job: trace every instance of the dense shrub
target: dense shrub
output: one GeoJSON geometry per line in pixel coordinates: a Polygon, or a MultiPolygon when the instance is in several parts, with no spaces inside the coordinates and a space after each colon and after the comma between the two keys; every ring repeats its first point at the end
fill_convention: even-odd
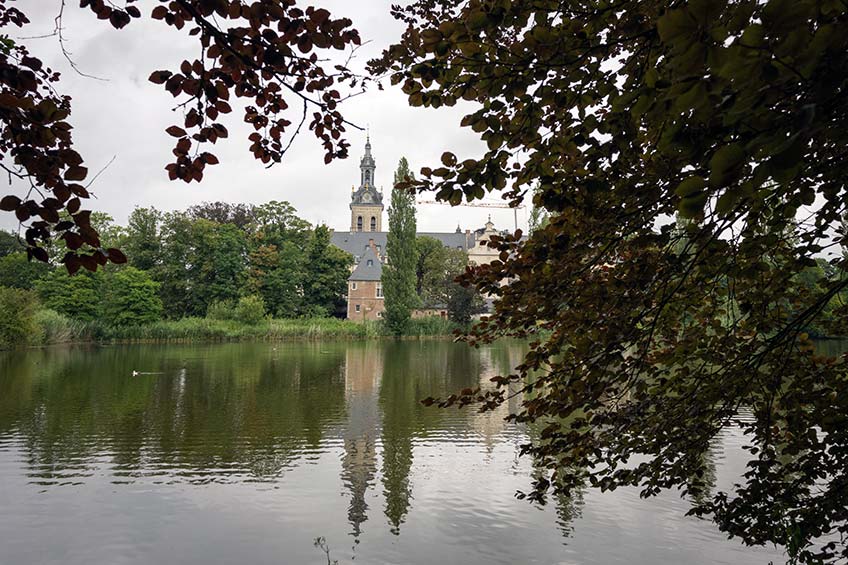
{"type": "Polygon", "coordinates": [[[133,267],[127,267],[109,274],[106,281],[103,305],[103,318],[105,322],[118,326],[129,326],[147,324],[157,321],[161,318],[163,306],[158,294],[159,286],[147,273],[133,267]]]}
{"type": "MultiPolygon", "coordinates": [[[[421,318],[414,318],[410,319],[407,325],[405,336],[412,337],[439,336],[448,336],[461,326],[448,319],[437,316],[428,316],[421,318]]],[[[385,326],[382,329],[387,335],[391,333],[385,326]]]]}
{"type": "Polygon", "coordinates": [[[35,320],[35,315],[38,305],[36,295],[30,291],[5,287],[0,287],[0,347],[8,348],[25,345],[36,340],[38,330],[35,320]]]}
{"type": "Polygon", "coordinates": [[[206,314],[206,319],[217,320],[230,320],[234,319],[235,313],[235,305],[233,301],[229,300],[219,300],[213,302],[208,306],[206,314]]]}
{"type": "Polygon", "coordinates": [[[330,313],[326,307],[321,306],[312,304],[314,305],[309,305],[304,308],[300,318],[309,319],[328,318],[330,313]]]}
{"type": "Polygon", "coordinates": [[[262,321],[265,316],[266,312],[264,300],[259,295],[251,295],[240,298],[235,308],[234,315],[235,320],[247,325],[255,325],[262,321]]]}
{"type": "Polygon", "coordinates": [[[42,262],[36,260],[30,261],[24,252],[16,252],[0,257],[0,286],[29,290],[34,288],[37,281],[46,276],[50,269],[48,265],[42,262]]]}
{"type": "Polygon", "coordinates": [[[57,268],[52,271],[35,285],[42,303],[48,308],[74,319],[82,321],[92,321],[98,318],[101,312],[101,301],[103,272],[91,273],[84,270],[71,277],[64,268],[57,268]]]}

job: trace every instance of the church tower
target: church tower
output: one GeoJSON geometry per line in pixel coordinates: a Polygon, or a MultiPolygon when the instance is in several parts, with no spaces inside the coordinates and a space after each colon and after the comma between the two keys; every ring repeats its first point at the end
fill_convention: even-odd
{"type": "Polygon", "coordinates": [[[374,187],[375,179],[375,161],[371,153],[370,135],[366,139],[365,153],[361,160],[360,166],[361,172],[360,188],[353,190],[350,207],[351,211],[351,232],[382,232],[383,194],[374,187]]]}

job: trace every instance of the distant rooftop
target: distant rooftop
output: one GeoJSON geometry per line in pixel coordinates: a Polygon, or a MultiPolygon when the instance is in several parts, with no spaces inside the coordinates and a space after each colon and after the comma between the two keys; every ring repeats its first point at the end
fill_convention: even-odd
{"type": "MultiPolygon", "coordinates": [[[[369,245],[369,240],[374,240],[375,245],[379,247],[381,253],[385,254],[388,232],[334,232],[331,236],[331,243],[337,247],[355,256],[363,256],[364,251],[369,245]]],[[[416,235],[430,237],[439,241],[446,247],[467,250],[474,246],[475,238],[473,233],[453,232],[442,233],[434,232],[423,232],[416,235]]]]}
{"type": "Polygon", "coordinates": [[[371,248],[366,246],[365,250],[360,252],[362,255],[359,263],[349,277],[348,281],[380,281],[382,272],[382,263],[371,248]]]}

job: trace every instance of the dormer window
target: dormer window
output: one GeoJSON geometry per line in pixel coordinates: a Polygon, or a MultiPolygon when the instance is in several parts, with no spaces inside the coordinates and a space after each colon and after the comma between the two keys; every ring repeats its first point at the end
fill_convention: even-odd
{"type": "Polygon", "coordinates": [[[368,259],[367,262],[367,266],[373,266],[373,261],[372,259],[368,259]]]}

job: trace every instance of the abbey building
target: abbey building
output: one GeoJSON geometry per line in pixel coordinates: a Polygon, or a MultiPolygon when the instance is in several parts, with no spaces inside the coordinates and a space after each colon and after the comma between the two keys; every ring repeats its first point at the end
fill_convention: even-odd
{"type": "MultiPolygon", "coordinates": [[[[376,163],[371,151],[370,136],[366,142],[364,154],[360,162],[360,184],[352,190],[350,205],[351,217],[350,230],[345,232],[334,231],[330,242],[354,256],[354,266],[348,281],[347,318],[354,320],[376,320],[382,318],[384,306],[381,278],[383,265],[390,260],[386,253],[387,232],[383,231],[384,194],[376,185],[376,163]]],[[[418,232],[418,236],[427,236],[440,241],[444,246],[467,251],[471,264],[487,264],[496,258],[497,252],[485,246],[489,237],[498,233],[490,219],[482,229],[462,231],[458,226],[455,232],[418,232]]],[[[438,314],[442,312],[440,305],[428,305],[429,313],[438,314]]]]}

